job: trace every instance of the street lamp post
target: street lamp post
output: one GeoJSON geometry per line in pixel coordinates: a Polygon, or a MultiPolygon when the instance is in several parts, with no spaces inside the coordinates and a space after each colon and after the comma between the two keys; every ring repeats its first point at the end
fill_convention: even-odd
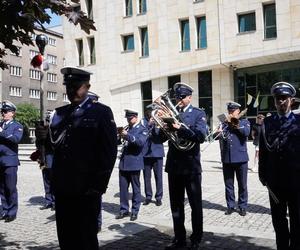
{"type": "Polygon", "coordinates": [[[45,48],[48,43],[48,38],[47,36],[43,34],[40,34],[36,36],[36,45],[38,46],[40,54],[41,54],[42,58],[42,62],[40,66],[40,70],[41,74],[40,79],[40,120],[43,121],[44,121],[45,112],[44,111],[44,83],[43,79],[44,77],[44,73],[47,69],[44,62],[45,62],[43,57],[44,55],[45,48]]]}

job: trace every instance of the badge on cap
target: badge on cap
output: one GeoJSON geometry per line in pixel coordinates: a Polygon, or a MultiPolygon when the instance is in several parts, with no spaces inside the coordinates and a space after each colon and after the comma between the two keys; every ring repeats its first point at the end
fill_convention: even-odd
{"type": "Polygon", "coordinates": [[[61,70],[61,72],[64,76],[64,80],[63,84],[66,85],[70,83],[75,83],[85,81],[89,81],[90,79],[91,72],[78,68],[77,67],[67,66],[68,67],[63,67],[61,70]]]}

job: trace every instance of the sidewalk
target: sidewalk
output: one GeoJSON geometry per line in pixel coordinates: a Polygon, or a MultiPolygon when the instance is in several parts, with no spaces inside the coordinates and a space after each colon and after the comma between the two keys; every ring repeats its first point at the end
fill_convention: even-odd
{"type": "MultiPolygon", "coordinates": [[[[223,179],[217,143],[213,143],[202,155],[203,175],[203,191],[204,235],[202,243],[202,249],[218,250],[243,249],[276,249],[273,229],[271,221],[267,191],[259,182],[257,174],[249,171],[249,179],[248,183],[249,193],[249,207],[247,216],[242,217],[235,213],[230,216],[224,216],[225,208],[226,210],[223,179]]],[[[118,221],[114,219],[119,210],[118,168],[114,168],[107,193],[103,197],[103,227],[98,236],[101,249],[163,249],[171,241],[173,234],[167,182],[167,175],[164,173],[164,191],[163,206],[157,207],[153,202],[147,206],[142,205],[137,221],[131,223],[128,217],[118,221]]],[[[31,249],[29,250],[59,249],[57,240],[55,224],[55,214],[51,211],[39,209],[43,201],[43,190],[41,172],[35,163],[25,162],[19,167],[18,178],[19,202],[19,211],[17,220],[11,223],[0,222],[0,250],[31,249]]],[[[186,227],[188,231],[187,235],[191,234],[190,209],[186,200],[186,227]]],[[[251,151],[252,145],[249,145],[249,155],[253,156],[251,151]]],[[[141,181],[143,189],[142,174],[141,181]]]]}

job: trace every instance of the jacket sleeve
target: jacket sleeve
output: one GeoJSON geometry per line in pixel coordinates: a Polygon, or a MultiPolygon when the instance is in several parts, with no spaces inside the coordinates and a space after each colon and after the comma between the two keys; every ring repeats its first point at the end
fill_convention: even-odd
{"type": "Polygon", "coordinates": [[[91,189],[95,190],[101,194],[105,193],[107,188],[110,177],[116,160],[117,154],[117,131],[116,126],[113,115],[111,109],[107,107],[102,114],[101,121],[99,128],[99,153],[101,161],[98,166],[95,173],[93,173],[91,184],[91,189]]]}
{"type": "Polygon", "coordinates": [[[23,127],[22,125],[18,123],[13,123],[14,127],[13,131],[9,130],[4,130],[1,132],[0,133],[0,138],[4,141],[6,141],[12,143],[17,144],[21,141],[23,134],[23,127]]]}
{"type": "Polygon", "coordinates": [[[207,132],[207,128],[206,117],[205,112],[201,111],[196,113],[198,114],[197,115],[195,121],[195,125],[193,129],[189,128],[185,126],[181,126],[178,132],[178,136],[179,136],[182,138],[187,139],[194,142],[203,143],[205,139],[207,132]]]}
{"type": "Polygon", "coordinates": [[[145,144],[147,140],[148,136],[148,132],[146,128],[142,125],[140,125],[139,133],[136,135],[131,134],[133,133],[128,132],[126,139],[127,140],[129,144],[131,144],[135,145],[139,147],[143,147],[145,144]]]}
{"type": "Polygon", "coordinates": [[[265,126],[263,123],[262,128],[262,130],[260,134],[259,143],[259,155],[258,168],[258,172],[259,178],[262,184],[265,185],[266,185],[267,177],[267,161],[269,152],[266,145],[265,136],[265,126]]]}
{"type": "Polygon", "coordinates": [[[237,131],[238,134],[242,136],[247,137],[250,135],[250,124],[248,120],[244,119],[240,121],[240,124],[238,129],[233,129],[229,128],[230,130],[234,130],[237,131]]]}

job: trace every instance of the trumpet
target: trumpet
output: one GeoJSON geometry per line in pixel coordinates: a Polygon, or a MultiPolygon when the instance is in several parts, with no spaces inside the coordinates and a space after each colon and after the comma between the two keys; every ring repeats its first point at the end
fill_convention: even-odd
{"type": "Polygon", "coordinates": [[[125,125],[127,126],[122,127],[124,126],[117,127],[117,137],[118,141],[120,141],[122,145],[124,142],[124,138],[123,140],[122,135],[123,131],[128,131],[129,127],[129,125],[125,125]]]}
{"type": "Polygon", "coordinates": [[[237,117],[233,117],[229,115],[224,114],[218,115],[218,118],[220,122],[219,126],[213,131],[207,135],[205,139],[206,141],[209,140],[209,144],[207,144],[202,150],[201,148],[201,152],[205,151],[211,144],[213,142],[219,138],[221,135],[223,139],[228,139],[226,138],[230,135],[227,133],[222,132],[228,128],[239,129],[239,119],[247,113],[247,108],[245,109],[239,113],[237,117]],[[210,140],[208,139],[212,137],[212,139],[210,140]],[[224,124],[223,128],[222,125],[222,124],[224,124]]]}

